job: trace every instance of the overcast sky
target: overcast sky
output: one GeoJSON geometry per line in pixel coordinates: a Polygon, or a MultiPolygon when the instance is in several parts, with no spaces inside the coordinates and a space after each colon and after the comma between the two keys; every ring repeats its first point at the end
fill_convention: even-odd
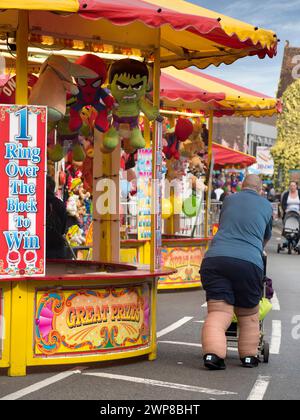
{"type": "Polygon", "coordinates": [[[276,95],[278,85],[284,47],[286,39],[290,41],[290,45],[300,47],[300,0],[197,0],[188,0],[191,2],[232,17],[257,26],[275,31],[280,40],[278,53],[276,57],[272,59],[267,57],[263,60],[253,57],[241,59],[229,66],[223,65],[217,68],[213,66],[208,67],[205,72],[224,79],[253,89],[271,96],[276,95]]]}

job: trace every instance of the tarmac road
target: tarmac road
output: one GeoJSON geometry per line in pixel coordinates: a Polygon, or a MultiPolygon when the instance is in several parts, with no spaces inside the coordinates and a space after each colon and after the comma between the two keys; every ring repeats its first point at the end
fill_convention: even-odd
{"type": "Polygon", "coordinates": [[[51,400],[137,400],[141,399],[152,400],[184,400],[188,401],[220,399],[231,400],[263,399],[268,400],[300,400],[300,394],[300,264],[300,256],[283,254],[277,255],[276,251],[279,234],[275,232],[273,239],[268,248],[268,276],[272,278],[276,294],[273,310],[265,321],[266,338],[271,346],[270,360],[268,364],[262,364],[256,369],[245,369],[240,366],[238,355],[235,349],[228,351],[227,370],[218,372],[210,372],[203,368],[200,343],[200,333],[206,313],[204,292],[201,290],[160,293],[158,299],[158,359],[150,363],[146,358],[76,367],[64,366],[52,368],[36,368],[28,370],[28,376],[19,378],[10,378],[5,375],[5,371],[0,371],[0,399],[51,400]]]}

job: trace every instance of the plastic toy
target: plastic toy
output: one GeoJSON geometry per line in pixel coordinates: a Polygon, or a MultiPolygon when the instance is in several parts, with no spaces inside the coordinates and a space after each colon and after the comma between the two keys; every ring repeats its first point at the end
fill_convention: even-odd
{"type": "Polygon", "coordinates": [[[109,128],[108,117],[108,111],[113,107],[114,101],[113,97],[102,86],[107,77],[107,68],[105,62],[97,56],[92,54],[86,54],[77,59],[75,63],[84,67],[92,71],[95,75],[94,79],[87,80],[79,77],[76,79],[78,90],[77,94],[69,101],[70,107],[70,116],[69,127],[71,131],[77,131],[82,127],[83,121],[81,114],[83,108],[87,106],[92,106],[97,111],[94,122],[95,128],[104,134],[109,128]]]}
{"type": "Polygon", "coordinates": [[[141,111],[145,114],[150,121],[155,120],[159,115],[158,109],[151,104],[145,97],[147,91],[149,76],[149,72],[146,64],[137,60],[129,59],[122,59],[112,64],[109,74],[109,87],[116,102],[113,112],[113,122],[112,126],[104,136],[103,147],[103,152],[112,152],[116,147],[121,139],[123,140],[123,149],[129,154],[134,153],[137,149],[145,148],[145,141],[139,127],[139,116],[141,111]]]}
{"type": "Polygon", "coordinates": [[[66,239],[71,247],[81,246],[84,245],[85,241],[85,237],[83,236],[83,232],[81,228],[77,225],[74,225],[70,227],[66,235],[66,239]]]}

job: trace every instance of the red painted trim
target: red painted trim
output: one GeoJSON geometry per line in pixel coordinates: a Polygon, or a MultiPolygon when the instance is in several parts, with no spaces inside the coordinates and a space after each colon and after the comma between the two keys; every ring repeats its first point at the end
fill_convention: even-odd
{"type": "Polygon", "coordinates": [[[121,244],[125,244],[123,245],[129,244],[133,244],[142,245],[147,242],[146,240],[130,239],[126,240],[121,240],[121,244]]]}
{"type": "Polygon", "coordinates": [[[209,242],[213,239],[211,238],[172,238],[163,238],[162,240],[162,244],[164,245],[168,243],[174,243],[178,244],[182,243],[184,244],[188,243],[192,243],[196,244],[209,242]]]}
{"type": "MultiPolygon", "coordinates": [[[[107,280],[111,279],[116,280],[122,280],[126,279],[134,281],[137,279],[142,279],[166,276],[176,273],[174,269],[163,268],[154,272],[150,272],[149,270],[139,269],[135,266],[123,264],[109,264],[103,263],[104,266],[111,267],[117,267],[123,270],[118,272],[102,272],[70,274],[63,274],[47,275],[47,265],[46,268],[46,276],[37,278],[29,277],[25,277],[4,278],[0,279],[0,282],[14,282],[33,281],[40,282],[41,284],[47,281],[66,281],[64,282],[83,280],[107,280]]],[[[47,263],[56,265],[63,264],[84,266],[93,265],[97,265],[101,268],[101,263],[97,262],[87,261],[54,260],[48,260],[47,263]]]]}

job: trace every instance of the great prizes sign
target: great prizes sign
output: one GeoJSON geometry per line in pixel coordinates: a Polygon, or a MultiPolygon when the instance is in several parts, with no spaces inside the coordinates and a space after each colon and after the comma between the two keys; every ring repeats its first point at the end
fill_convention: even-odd
{"type": "Polygon", "coordinates": [[[45,272],[45,184],[46,162],[45,156],[46,150],[47,120],[46,107],[6,105],[0,105],[0,236],[0,277],[25,276],[43,276],[45,272]]]}

